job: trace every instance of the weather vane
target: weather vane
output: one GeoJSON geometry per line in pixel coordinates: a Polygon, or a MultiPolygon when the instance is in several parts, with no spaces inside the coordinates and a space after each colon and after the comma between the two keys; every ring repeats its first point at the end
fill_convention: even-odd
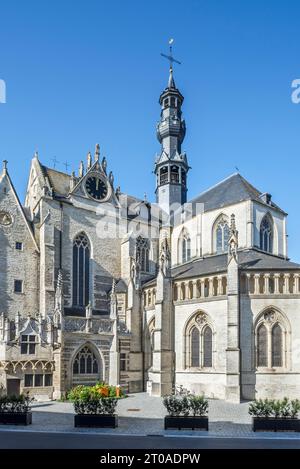
{"type": "Polygon", "coordinates": [[[173,63],[181,64],[181,62],[180,62],[173,57],[172,45],[174,41],[174,40],[172,37],[169,41],[169,55],[167,55],[163,53],[161,53],[161,57],[162,56],[168,60],[169,60],[170,64],[170,70],[174,69],[173,68],[173,63]]]}

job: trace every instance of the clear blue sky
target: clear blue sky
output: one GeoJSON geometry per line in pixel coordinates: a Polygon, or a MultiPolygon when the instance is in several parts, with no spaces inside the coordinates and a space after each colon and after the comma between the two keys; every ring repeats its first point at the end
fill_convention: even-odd
{"type": "MultiPolygon", "coordinates": [[[[31,157],[37,147],[42,162],[49,165],[54,155],[61,162],[68,161],[75,170],[97,141],[122,190],[142,197],[145,191],[151,201],[154,197],[153,161],[159,146],[155,134],[155,126],[159,116],[158,96],[167,83],[168,65],[159,53],[166,50],[169,37],[175,37],[174,53],[183,63],[175,69],[176,83],[185,97],[184,110],[187,126],[187,134],[183,147],[187,152],[192,169],[189,175],[189,198],[193,196],[234,172],[236,165],[243,176],[259,189],[272,194],[274,201],[288,212],[289,254],[295,260],[300,261],[299,239],[300,227],[299,207],[300,165],[300,106],[291,102],[291,81],[300,77],[299,35],[300,31],[300,0],[196,0],[106,1],[10,0],[0,4],[0,78],[5,80],[7,88],[7,104],[0,104],[0,159],[9,159],[9,170],[19,194],[23,200],[31,157]]],[[[57,168],[65,170],[61,163],[57,168]]]]}

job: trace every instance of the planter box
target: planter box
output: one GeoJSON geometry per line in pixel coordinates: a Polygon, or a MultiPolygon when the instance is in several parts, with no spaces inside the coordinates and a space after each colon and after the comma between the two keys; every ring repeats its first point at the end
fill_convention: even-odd
{"type": "Polygon", "coordinates": [[[0,412],[0,424],[22,425],[28,425],[32,423],[32,412],[26,412],[21,413],[13,412],[0,412]]]}
{"type": "Polygon", "coordinates": [[[92,414],[76,414],[74,417],[74,426],[77,427],[103,427],[116,428],[118,425],[118,417],[116,414],[112,415],[92,414]]]}
{"type": "Polygon", "coordinates": [[[279,418],[271,417],[267,418],[257,417],[252,417],[252,427],[253,431],[289,431],[300,432],[300,419],[292,418],[279,418]]]}
{"type": "Polygon", "coordinates": [[[164,425],[165,430],[169,428],[175,428],[180,430],[183,429],[193,429],[191,430],[197,429],[208,430],[208,417],[196,416],[165,416],[164,425]]]}

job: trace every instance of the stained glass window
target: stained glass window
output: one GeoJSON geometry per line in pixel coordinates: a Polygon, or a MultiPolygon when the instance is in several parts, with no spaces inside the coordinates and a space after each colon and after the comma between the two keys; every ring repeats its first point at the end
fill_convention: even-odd
{"type": "Polygon", "coordinates": [[[73,245],[73,305],[80,306],[87,306],[89,302],[89,275],[90,253],[89,243],[87,238],[84,233],[80,233],[75,239],[73,245]]]}
{"type": "Polygon", "coordinates": [[[258,366],[263,367],[267,367],[267,361],[268,363],[267,354],[267,331],[266,327],[262,324],[258,329],[257,334],[257,362],[258,366]]]}
{"type": "Polygon", "coordinates": [[[272,253],[273,251],[273,231],[271,223],[268,217],[264,217],[261,223],[260,230],[260,248],[265,251],[268,252],[272,253]]]}

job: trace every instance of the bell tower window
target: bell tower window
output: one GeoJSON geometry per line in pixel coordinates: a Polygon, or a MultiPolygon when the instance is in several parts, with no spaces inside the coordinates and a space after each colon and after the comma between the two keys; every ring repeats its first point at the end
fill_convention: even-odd
{"type": "Polygon", "coordinates": [[[171,183],[179,183],[179,170],[178,166],[173,165],[172,167],[171,165],[171,183]]]}
{"type": "Polygon", "coordinates": [[[168,183],[168,168],[169,167],[165,166],[161,168],[160,173],[160,184],[162,185],[168,183]]]}

